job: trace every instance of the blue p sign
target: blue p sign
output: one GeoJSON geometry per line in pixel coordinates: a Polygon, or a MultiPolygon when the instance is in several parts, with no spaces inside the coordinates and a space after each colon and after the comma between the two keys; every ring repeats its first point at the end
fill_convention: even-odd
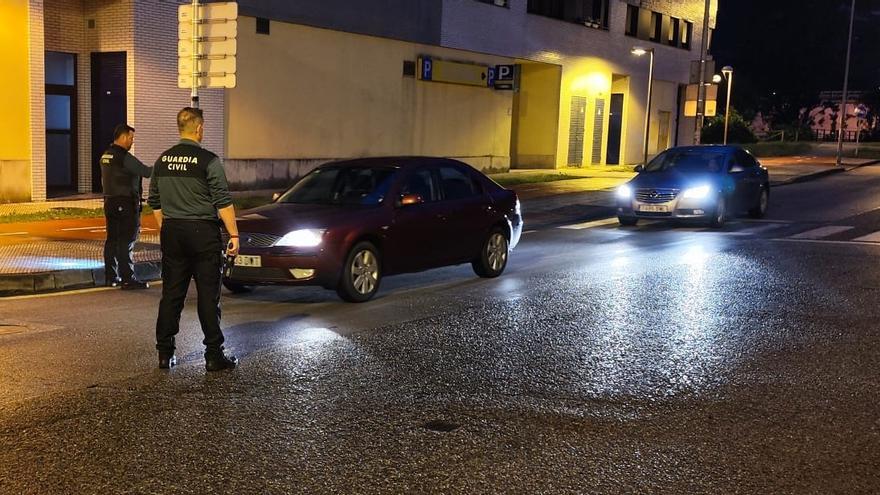
{"type": "Polygon", "coordinates": [[[432,80],[432,73],[433,67],[432,60],[426,57],[422,59],[422,68],[421,72],[423,80],[428,80],[428,81],[432,80]]]}

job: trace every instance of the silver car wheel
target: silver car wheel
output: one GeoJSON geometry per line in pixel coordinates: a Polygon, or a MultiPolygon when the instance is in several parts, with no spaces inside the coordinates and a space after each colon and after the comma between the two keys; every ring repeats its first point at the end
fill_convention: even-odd
{"type": "Polygon", "coordinates": [[[487,245],[487,257],[488,263],[491,269],[496,272],[500,270],[504,267],[508,254],[508,242],[506,238],[503,234],[496,232],[491,236],[487,245]]]}
{"type": "Polygon", "coordinates": [[[362,295],[366,295],[371,293],[375,290],[378,281],[379,273],[378,261],[373,253],[368,250],[363,250],[356,254],[352,262],[351,271],[352,285],[357,292],[362,295]]]}

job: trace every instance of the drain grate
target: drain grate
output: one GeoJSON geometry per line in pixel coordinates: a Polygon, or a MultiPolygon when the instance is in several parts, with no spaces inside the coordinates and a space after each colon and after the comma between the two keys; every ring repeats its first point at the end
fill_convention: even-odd
{"type": "Polygon", "coordinates": [[[432,420],[422,425],[427,429],[433,431],[446,433],[458,429],[460,425],[449,421],[441,420],[432,420]]]}

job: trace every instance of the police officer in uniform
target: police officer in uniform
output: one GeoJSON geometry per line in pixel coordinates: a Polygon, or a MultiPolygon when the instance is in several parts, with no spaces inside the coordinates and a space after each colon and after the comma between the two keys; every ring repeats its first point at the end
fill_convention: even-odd
{"type": "Polygon", "coordinates": [[[103,154],[100,160],[107,236],[104,247],[105,275],[105,283],[109,286],[121,285],[123,289],[146,289],[150,285],[135,278],[132,252],[139,233],[142,195],[142,178],[149,177],[152,169],[146,166],[129,152],[133,144],[135,129],[125,124],[121,124],[115,127],[113,135],[114,141],[103,154]]]}
{"type": "Polygon", "coordinates": [[[196,283],[198,314],[204,337],[206,368],[209,372],[234,368],[238,362],[235,357],[224,353],[223,346],[224,338],[220,326],[220,298],[224,247],[222,243],[220,225],[221,220],[231,238],[225,250],[228,256],[238,255],[239,243],[235,213],[222,163],[217,155],[201,147],[204,119],[201,109],[187,107],[178,112],[177,123],[181,139],[177,144],[163,153],[155,163],[151,180],[148,203],[152,208],[161,232],[162,266],[163,287],[156,328],[159,368],[168,369],[175,365],[175,337],[179,330],[179,321],[190,282],[194,278],[196,283]]]}

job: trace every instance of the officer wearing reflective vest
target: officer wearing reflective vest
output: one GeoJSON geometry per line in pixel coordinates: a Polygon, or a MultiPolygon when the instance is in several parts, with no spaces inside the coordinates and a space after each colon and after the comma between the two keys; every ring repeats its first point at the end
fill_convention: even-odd
{"type": "Polygon", "coordinates": [[[166,369],[176,366],[175,349],[175,337],[179,330],[179,321],[191,279],[196,279],[198,314],[204,337],[206,369],[211,372],[234,368],[238,362],[236,358],[223,352],[224,337],[220,327],[220,299],[224,248],[221,236],[220,222],[231,237],[224,253],[229,256],[237,255],[239,247],[238,231],[233,206],[223,165],[219,157],[201,146],[204,130],[204,119],[201,109],[187,107],[178,112],[177,119],[180,141],[158,158],[153,169],[148,200],[160,229],[163,287],[156,328],[159,368],[166,369]]]}
{"type": "Polygon", "coordinates": [[[142,178],[149,177],[152,170],[130,153],[134,138],[135,129],[125,124],[121,124],[115,127],[113,135],[114,141],[101,157],[100,162],[107,236],[104,246],[105,284],[109,286],[121,285],[123,289],[146,289],[150,285],[135,278],[132,256],[133,249],[139,234],[142,196],[142,178]]]}

